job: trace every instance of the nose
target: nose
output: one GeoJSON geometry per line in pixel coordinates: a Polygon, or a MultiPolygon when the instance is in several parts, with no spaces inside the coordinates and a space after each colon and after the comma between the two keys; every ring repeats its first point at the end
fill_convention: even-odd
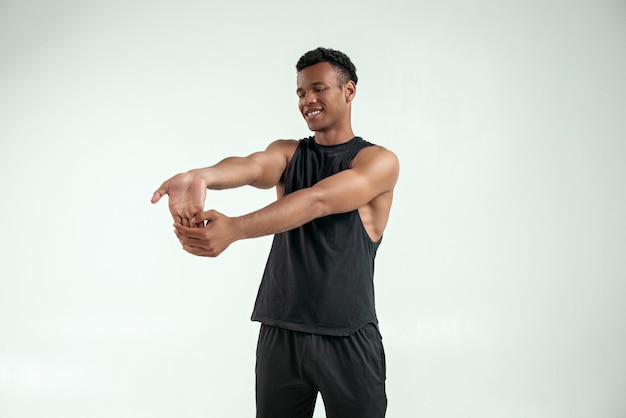
{"type": "Polygon", "coordinates": [[[306,106],[312,103],[315,103],[317,99],[317,98],[314,92],[308,91],[309,92],[305,92],[301,100],[302,100],[302,104],[306,106]]]}

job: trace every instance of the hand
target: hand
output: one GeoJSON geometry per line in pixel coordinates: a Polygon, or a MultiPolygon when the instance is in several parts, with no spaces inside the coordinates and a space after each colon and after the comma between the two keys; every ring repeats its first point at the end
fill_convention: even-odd
{"type": "Polygon", "coordinates": [[[203,211],[207,187],[206,180],[200,176],[190,172],[179,174],[165,181],[154,193],[151,202],[156,203],[165,195],[169,195],[169,209],[175,223],[188,227],[201,227],[204,223],[195,223],[190,220],[203,211]]]}
{"type": "Polygon", "coordinates": [[[182,245],[184,250],[194,255],[209,257],[216,257],[220,254],[233,242],[241,238],[237,228],[237,223],[234,218],[228,217],[214,210],[209,210],[198,215],[191,220],[192,224],[200,225],[200,227],[188,227],[178,223],[174,223],[175,233],[182,245]]]}

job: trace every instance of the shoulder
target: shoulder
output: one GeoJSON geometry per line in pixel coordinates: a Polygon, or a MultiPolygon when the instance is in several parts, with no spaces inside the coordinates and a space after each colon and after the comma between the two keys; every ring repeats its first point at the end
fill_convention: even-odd
{"type": "Polygon", "coordinates": [[[277,152],[292,154],[297,147],[300,141],[291,139],[279,139],[272,142],[267,146],[266,151],[277,152]]]}
{"type": "Polygon", "coordinates": [[[352,161],[351,168],[356,173],[369,181],[373,184],[378,184],[387,191],[393,190],[398,179],[399,175],[399,162],[397,156],[391,151],[381,146],[373,145],[361,150],[352,161]]]}
{"type": "Polygon", "coordinates": [[[399,170],[399,160],[395,153],[380,145],[372,145],[360,150],[353,160],[351,168],[354,168],[368,166],[375,166],[378,168],[385,168],[385,171],[392,171],[396,172],[396,177],[399,170]]]}
{"type": "Polygon", "coordinates": [[[279,139],[270,143],[267,147],[263,153],[264,154],[273,161],[276,161],[281,166],[283,171],[288,166],[300,142],[301,141],[290,139],[279,139]]]}

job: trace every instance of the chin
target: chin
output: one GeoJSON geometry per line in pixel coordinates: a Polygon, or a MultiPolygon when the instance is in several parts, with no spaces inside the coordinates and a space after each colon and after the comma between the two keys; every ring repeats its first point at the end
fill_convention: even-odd
{"type": "Polygon", "coordinates": [[[310,131],[315,132],[317,132],[321,130],[320,127],[314,124],[307,123],[307,125],[310,131]]]}
{"type": "Polygon", "coordinates": [[[328,129],[328,125],[326,124],[321,123],[321,121],[310,121],[312,122],[307,121],[307,125],[311,131],[323,131],[328,129]]]}

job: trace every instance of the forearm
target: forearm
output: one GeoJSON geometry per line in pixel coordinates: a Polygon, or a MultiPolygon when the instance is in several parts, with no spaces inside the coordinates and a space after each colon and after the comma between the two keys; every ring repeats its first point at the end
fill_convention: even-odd
{"type": "Polygon", "coordinates": [[[282,198],[264,208],[244,216],[236,217],[228,217],[214,210],[205,211],[191,219],[194,223],[203,225],[203,227],[197,228],[185,226],[179,223],[175,223],[175,232],[185,250],[195,255],[213,257],[217,256],[235,241],[284,232],[300,226],[317,217],[323,216],[322,205],[316,204],[316,192],[310,188],[297,191],[282,198]]]}
{"type": "Polygon", "coordinates": [[[249,159],[242,157],[229,157],[212,166],[198,169],[190,170],[189,173],[203,178],[208,189],[217,190],[241,187],[247,185],[256,185],[259,179],[259,175],[257,166],[249,161],[249,159]]]}
{"type": "Polygon", "coordinates": [[[251,238],[280,233],[296,228],[312,220],[325,215],[324,208],[314,189],[309,188],[297,191],[283,197],[263,208],[254,212],[239,217],[233,218],[237,227],[239,239],[251,238]]]}

